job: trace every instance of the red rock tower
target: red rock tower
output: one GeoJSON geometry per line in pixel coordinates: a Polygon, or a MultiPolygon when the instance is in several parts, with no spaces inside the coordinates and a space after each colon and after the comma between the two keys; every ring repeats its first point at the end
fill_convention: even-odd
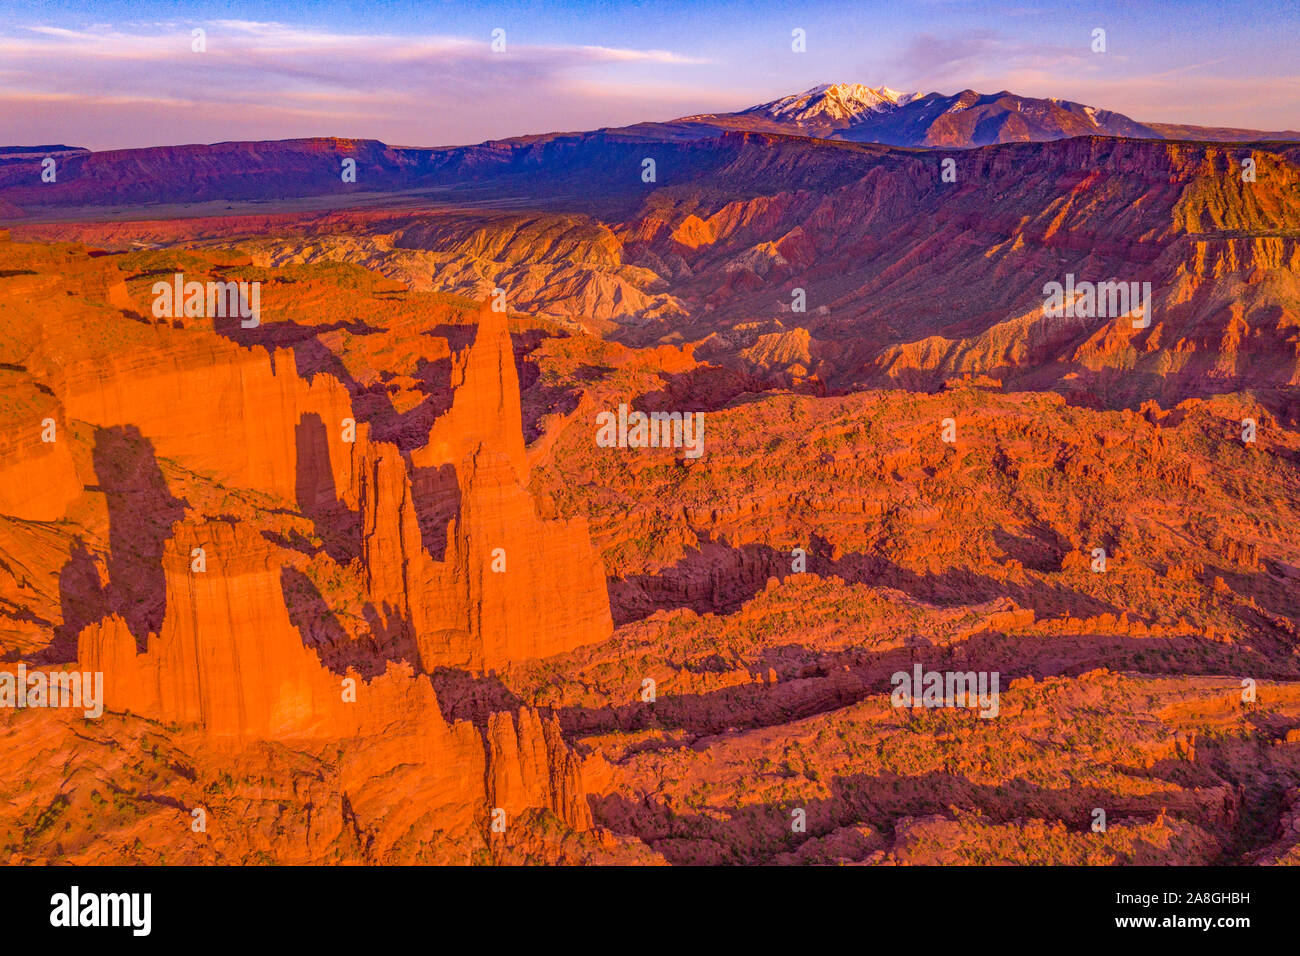
{"type": "Polygon", "coordinates": [[[439,561],[422,546],[410,475],[396,446],[372,442],[365,454],[357,494],[363,522],[363,561],[374,601],[403,611],[414,630],[424,668],[444,666],[489,670],[512,661],[551,655],[608,638],[613,630],[602,560],[591,544],[585,519],[545,520],[539,517],[529,491],[518,382],[506,316],[483,306],[474,342],[455,358],[452,375],[454,391],[450,409],[432,425],[428,445],[410,454],[413,466],[426,470],[454,469],[457,505],[446,526],[446,552],[439,561]]]}

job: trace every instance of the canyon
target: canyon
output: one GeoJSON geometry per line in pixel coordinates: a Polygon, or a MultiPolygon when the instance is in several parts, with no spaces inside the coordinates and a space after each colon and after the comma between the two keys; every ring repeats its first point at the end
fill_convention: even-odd
{"type": "MultiPolygon", "coordinates": [[[[1279,864],[1300,854],[1300,146],[1280,139],[1195,142],[1147,128],[929,150],[744,125],[743,114],[429,151],[339,139],[58,155],[64,171],[48,191],[25,180],[35,154],[0,152],[0,402],[0,666],[103,672],[105,714],[0,708],[0,843],[8,863],[1061,864],[1279,864]],[[1068,279],[1151,283],[1150,325],[1106,315],[1048,314],[1043,286],[1068,279]],[[261,318],[154,314],[152,287],[181,274],[193,281],[258,283],[261,318]],[[997,674],[997,710],[893,707],[891,674],[997,674]],[[604,447],[597,427],[620,409],[700,415],[703,447],[604,447]],[[345,157],[357,158],[356,189],[337,177],[345,157]],[[644,157],[657,159],[658,182],[640,180],[644,157]]],[[[763,123],[807,112],[798,96],[763,123]]]]}

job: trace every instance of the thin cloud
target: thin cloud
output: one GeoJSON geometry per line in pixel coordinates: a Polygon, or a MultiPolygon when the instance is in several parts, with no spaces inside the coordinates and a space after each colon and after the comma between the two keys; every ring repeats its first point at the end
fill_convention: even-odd
{"type": "Polygon", "coordinates": [[[210,137],[224,139],[265,136],[268,122],[277,115],[284,119],[282,135],[323,135],[369,123],[400,138],[409,143],[426,134],[432,143],[467,142],[573,126],[585,116],[615,122],[608,95],[592,94],[605,86],[621,92],[615,99],[638,103],[652,98],[655,87],[643,70],[690,68],[708,61],[667,50],[587,45],[539,45],[508,42],[505,53],[493,53],[488,35],[479,40],[439,35],[402,36],[304,30],[280,23],[213,19],[202,23],[163,23],[75,30],[42,26],[25,27],[0,37],[6,69],[0,76],[0,98],[20,105],[0,117],[0,141],[23,142],[45,139],[80,140],[85,130],[105,128],[85,115],[91,110],[119,110],[129,101],[171,105],[157,114],[156,130],[139,126],[137,110],[112,138],[91,143],[94,147],[171,143],[177,131],[211,129],[210,137]],[[42,116],[21,108],[22,101],[38,102],[52,96],[72,104],[61,117],[42,116]],[[192,29],[203,28],[206,51],[193,52],[192,29]],[[183,110],[200,110],[202,118],[183,115],[183,110]]]}
{"type": "Polygon", "coordinates": [[[973,30],[956,36],[922,35],[911,40],[890,63],[891,75],[900,77],[909,89],[953,93],[968,87],[987,94],[1005,89],[1031,97],[1057,97],[1119,112],[1141,121],[1281,130],[1295,127],[1295,116],[1300,115],[1300,78],[1292,75],[1255,77],[1236,70],[1212,71],[1233,61],[1224,57],[1168,67],[1163,64],[1147,73],[1146,60],[1136,60],[1114,51],[1096,55],[1084,40],[1070,46],[1046,45],[988,30],[973,30]],[[1251,104],[1251,118],[1243,116],[1243,104],[1251,104]]]}
{"type": "MultiPolygon", "coordinates": [[[[508,33],[506,53],[493,53],[490,36],[364,34],[237,19],[197,22],[167,21],[68,28],[38,25],[0,29],[0,143],[66,142],[98,148],[333,135],[424,145],[447,145],[559,130],[587,129],[747,107],[824,81],[791,76],[788,88],[766,89],[777,82],[771,70],[754,70],[754,58],[722,63],[668,49],[591,45],[524,44],[508,33]],[[206,53],[191,52],[193,28],[206,30],[206,53]]],[[[925,92],[1009,90],[1030,96],[1063,98],[1113,110],[1147,121],[1280,129],[1300,115],[1300,77],[1241,75],[1224,57],[1191,63],[1091,53],[1088,42],[1046,44],[984,27],[953,34],[922,32],[858,68],[858,76],[833,76],[925,92]]]]}

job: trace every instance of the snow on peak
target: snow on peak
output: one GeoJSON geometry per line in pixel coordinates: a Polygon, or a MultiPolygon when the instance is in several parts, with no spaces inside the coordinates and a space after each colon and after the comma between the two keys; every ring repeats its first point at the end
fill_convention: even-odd
{"type": "Polygon", "coordinates": [[[853,120],[867,113],[883,113],[905,104],[918,97],[919,93],[904,93],[885,87],[872,88],[859,84],[825,84],[798,94],[793,94],[754,108],[775,118],[802,121],[819,119],[842,120],[853,120]]]}

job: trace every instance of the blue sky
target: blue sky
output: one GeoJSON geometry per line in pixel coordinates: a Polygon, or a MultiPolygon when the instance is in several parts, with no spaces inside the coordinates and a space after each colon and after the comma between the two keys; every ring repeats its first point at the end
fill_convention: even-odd
{"type": "Polygon", "coordinates": [[[1074,2],[923,0],[908,2],[677,2],[413,2],[406,0],[250,2],[6,0],[0,28],[0,144],[66,143],[101,148],[323,135],[376,138],[402,145],[446,145],[536,132],[583,129],[740,108],[827,82],[856,82],[911,91],[1002,90],[1076,100],[1145,120],[1274,129],[1300,127],[1300,4],[1297,0],[1074,2]],[[806,30],[807,53],[791,51],[792,29],[806,30]],[[1093,29],[1106,30],[1107,53],[1091,51],[1093,29]],[[191,30],[206,30],[206,52],[191,51],[191,30]],[[491,52],[491,33],[505,29],[506,52],[491,52]]]}

